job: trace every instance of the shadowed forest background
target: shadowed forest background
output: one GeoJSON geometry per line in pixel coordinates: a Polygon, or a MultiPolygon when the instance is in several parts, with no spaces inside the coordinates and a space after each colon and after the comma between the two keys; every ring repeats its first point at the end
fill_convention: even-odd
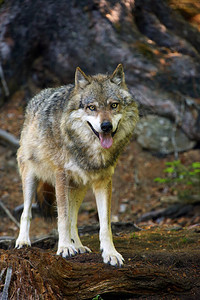
{"type": "Polygon", "coordinates": [[[104,299],[133,299],[159,299],[160,295],[168,299],[189,299],[199,298],[200,292],[200,283],[198,277],[198,268],[200,240],[200,68],[200,2],[193,0],[127,0],[121,1],[103,0],[73,1],[27,0],[0,1],[0,246],[2,250],[0,262],[0,296],[5,294],[7,268],[12,265],[12,276],[9,285],[9,299],[25,299],[27,294],[36,295],[34,299],[76,299],[91,299],[100,295],[104,299]],[[130,143],[120,158],[113,179],[112,220],[118,224],[113,229],[116,235],[116,244],[122,251],[129,265],[121,271],[103,266],[98,251],[97,227],[98,221],[96,206],[93,195],[89,192],[80,209],[79,220],[80,231],[87,243],[95,252],[67,262],[59,258],[57,268],[55,258],[52,254],[56,243],[56,219],[48,222],[43,218],[36,204],[33,208],[33,219],[31,225],[31,238],[42,251],[21,249],[22,262],[15,250],[10,250],[18,233],[18,224],[21,212],[22,196],[21,180],[17,171],[16,154],[26,106],[29,100],[43,88],[63,85],[74,82],[75,69],[78,65],[86,74],[112,73],[119,63],[123,63],[127,85],[138,105],[140,114],[140,120],[130,143]],[[68,286],[63,281],[64,271],[72,277],[78,272],[80,281],[88,273],[88,279],[80,284],[68,286]],[[51,267],[48,272],[43,270],[46,261],[51,261],[51,267]],[[32,270],[25,258],[33,263],[39,261],[32,270]],[[16,275],[17,267],[12,264],[13,260],[18,261],[19,275],[16,275]],[[54,264],[60,281],[55,283],[54,264]],[[15,217],[14,221],[9,216],[7,210],[15,217]],[[25,265],[27,269],[26,277],[23,272],[25,265]],[[92,241],[86,236],[92,233],[92,241]],[[41,279],[35,279],[38,271],[41,279]],[[119,283],[113,280],[120,277],[119,283]],[[134,223],[143,230],[135,227],[134,223]]]}

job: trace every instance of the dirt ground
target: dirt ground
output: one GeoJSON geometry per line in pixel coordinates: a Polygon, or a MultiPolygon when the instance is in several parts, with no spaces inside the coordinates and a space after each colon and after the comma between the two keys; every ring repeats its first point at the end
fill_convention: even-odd
{"type": "MultiPolygon", "coordinates": [[[[163,170],[165,166],[165,162],[174,160],[174,156],[170,155],[163,157],[143,150],[134,139],[131,142],[120,157],[113,179],[112,214],[113,221],[136,222],[140,227],[145,226],[179,226],[183,227],[187,226],[197,226],[200,222],[200,206],[196,205],[188,214],[177,219],[173,219],[169,217],[160,218],[155,221],[150,220],[146,222],[138,222],[139,217],[147,212],[167,207],[170,205],[161,201],[162,197],[173,193],[171,190],[154,182],[155,177],[163,176],[163,170]]],[[[4,204],[12,213],[14,208],[23,203],[21,183],[17,168],[15,151],[1,142],[0,143],[0,199],[4,204]]],[[[19,138],[24,118],[24,111],[26,104],[25,93],[23,90],[15,93],[9,102],[0,109],[0,128],[6,130],[19,138]]],[[[80,209],[78,225],[80,226],[88,224],[94,224],[98,222],[95,200],[91,190],[87,195],[80,209]]],[[[43,218],[36,216],[33,220],[31,226],[31,237],[47,234],[56,228],[56,220],[51,222],[46,222],[43,218]]],[[[1,219],[0,226],[0,236],[17,236],[18,230],[17,226],[8,218],[4,212],[0,209],[0,215],[1,219]]],[[[187,165],[195,161],[199,161],[200,155],[200,150],[196,149],[180,154],[180,158],[183,163],[187,165]]]]}

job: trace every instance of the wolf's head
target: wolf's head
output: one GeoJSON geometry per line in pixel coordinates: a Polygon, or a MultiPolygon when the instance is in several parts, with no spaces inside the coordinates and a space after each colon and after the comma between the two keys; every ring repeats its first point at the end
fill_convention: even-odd
{"type": "Polygon", "coordinates": [[[91,131],[99,140],[101,145],[105,150],[112,146],[114,137],[117,133],[121,123],[126,114],[127,107],[134,105],[136,108],[135,103],[127,89],[125,82],[125,78],[122,65],[120,63],[112,75],[102,75],[88,76],[78,67],[75,74],[75,89],[74,91],[75,103],[79,105],[78,109],[84,111],[82,117],[91,131]]]}

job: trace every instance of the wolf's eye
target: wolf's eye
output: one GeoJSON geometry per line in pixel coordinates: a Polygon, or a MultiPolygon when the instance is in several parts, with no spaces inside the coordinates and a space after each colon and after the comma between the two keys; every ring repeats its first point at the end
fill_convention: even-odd
{"type": "Polygon", "coordinates": [[[118,107],[118,103],[112,103],[111,106],[112,109],[116,109],[118,107]]]}
{"type": "Polygon", "coordinates": [[[96,109],[97,108],[93,105],[89,105],[88,107],[91,111],[95,111],[96,109]]]}

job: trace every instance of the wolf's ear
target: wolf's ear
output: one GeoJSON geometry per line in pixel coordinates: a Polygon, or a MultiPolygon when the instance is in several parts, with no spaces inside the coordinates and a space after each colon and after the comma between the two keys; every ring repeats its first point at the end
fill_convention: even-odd
{"type": "Polygon", "coordinates": [[[90,83],[89,79],[83,71],[78,67],[76,68],[75,77],[75,86],[79,87],[83,89],[85,87],[90,83]]]}
{"type": "Polygon", "coordinates": [[[123,84],[124,82],[125,84],[125,77],[122,64],[119,64],[111,76],[110,80],[114,83],[118,85],[118,86],[123,84]]]}

